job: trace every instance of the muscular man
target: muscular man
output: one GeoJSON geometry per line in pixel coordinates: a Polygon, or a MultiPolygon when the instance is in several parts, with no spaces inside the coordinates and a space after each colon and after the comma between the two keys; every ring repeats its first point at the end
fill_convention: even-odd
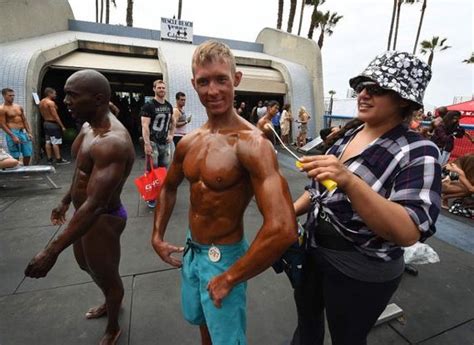
{"type": "MultiPolygon", "coordinates": [[[[170,144],[173,138],[175,126],[173,116],[173,106],[165,99],[166,91],[166,85],[163,80],[156,80],[153,84],[153,88],[155,96],[152,100],[144,104],[141,111],[142,136],[144,141],[144,149],[148,166],[149,156],[152,157],[154,167],[168,167],[170,162],[171,148],[170,144]]],[[[155,200],[146,200],[147,204],[149,208],[153,208],[157,205],[155,200]]]]}
{"type": "Polygon", "coordinates": [[[32,142],[33,136],[22,107],[14,102],[15,95],[14,90],[5,87],[2,91],[2,95],[4,99],[4,103],[0,107],[0,126],[6,133],[8,149],[11,155],[14,158],[18,160],[22,154],[23,157],[23,163],[25,166],[29,165],[32,152],[32,142]]]}
{"type": "Polygon", "coordinates": [[[192,324],[199,325],[203,344],[223,345],[232,344],[246,344],[246,281],[268,268],[296,239],[296,220],[287,183],[280,174],[276,157],[271,144],[255,127],[238,115],[233,108],[234,89],[241,82],[242,72],[236,72],[235,59],[229,48],[222,43],[207,41],[197,47],[193,56],[193,75],[192,84],[207,112],[208,120],[203,126],[183,137],[177,148],[159,199],[161,207],[156,211],[152,240],[152,245],[162,260],[176,267],[182,266],[182,305],[185,318],[192,324]],[[185,250],[164,241],[164,235],[176,200],[177,188],[185,177],[190,183],[189,232],[185,250]],[[265,220],[249,249],[244,237],[243,214],[254,194],[259,209],[265,220]],[[183,263],[171,254],[184,251],[183,263]]]}
{"type": "Polygon", "coordinates": [[[121,332],[118,322],[118,316],[124,292],[119,272],[120,250],[120,236],[126,225],[127,214],[121,202],[120,194],[134,162],[134,149],[128,132],[109,110],[110,88],[108,81],[102,74],[92,70],[83,70],[73,74],[66,82],[64,89],[66,96],[64,101],[73,117],[86,121],[72,146],[72,153],[76,158],[76,168],[70,190],[51,214],[51,220],[54,225],[64,224],[66,220],[65,215],[72,201],[75,212],[65,230],[43,250],[32,259],[25,271],[25,275],[34,278],[44,277],[56,262],[58,256],[64,249],[73,244],[75,258],[80,268],[90,274],[105,296],[105,303],[86,312],[86,318],[97,318],[107,314],[108,321],[105,333],[99,344],[104,345],[116,344],[121,332]]]}
{"type": "Polygon", "coordinates": [[[69,164],[69,162],[61,157],[60,146],[62,143],[62,134],[66,129],[59,116],[57,110],[58,108],[55,102],[56,96],[56,91],[52,88],[47,87],[44,91],[44,98],[40,101],[39,108],[42,117],[44,121],[43,126],[45,134],[45,146],[48,162],[58,164],[69,164]],[[53,162],[53,153],[56,160],[53,162]]]}
{"type": "Polygon", "coordinates": [[[277,114],[279,110],[279,104],[277,101],[271,100],[273,101],[269,101],[267,107],[267,111],[264,116],[261,117],[257,124],[257,128],[258,128],[263,131],[266,137],[275,145],[276,141],[276,138],[274,133],[271,127],[273,127],[273,119],[277,114]]]}

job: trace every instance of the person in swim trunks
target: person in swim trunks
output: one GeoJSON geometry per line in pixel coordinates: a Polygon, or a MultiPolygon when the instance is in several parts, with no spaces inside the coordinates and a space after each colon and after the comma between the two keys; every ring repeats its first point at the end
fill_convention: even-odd
{"type": "Polygon", "coordinates": [[[193,86],[207,112],[208,120],[204,125],[183,137],[178,145],[159,198],[160,207],[156,209],[152,240],[153,247],[162,260],[176,267],[182,267],[182,307],[185,318],[191,323],[200,326],[202,344],[225,345],[246,344],[246,281],[268,268],[297,238],[297,228],[295,215],[287,183],[280,173],[273,147],[261,131],[237,114],[233,107],[234,89],[241,81],[242,73],[237,71],[233,54],[225,44],[213,41],[206,41],[196,48],[192,62],[193,86]],[[163,240],[166,228],[176,201],[177,189],[185,177],[190,183],[189,233],[186,247],[178,247],[163,240]],[[243,215],[253,195],[265,221],[249,248],[244,237],[243,215]],[[183,262],[171,254],[184,252],[183,262]]]}
{"type": "Polygon", "coordinates": [[[44,91],[44,97],[40,102],[39,107],[40,113],[44,121],[43,126],[45,134],[45,149],[47,156],[48,162],[52,164],[53,163],[60,165],[68,164],[71,163],[61,157],[60,146],[62,143],[62,134],[66,129],[59,116],[57,110],[58,108],[55,102],[56,96],[56,92],[53,88],[47,87],[44,91]],[[55,161],[53,161],[53,154],[54,152],[55,161]]]}
{"type": "Polygon", "coordinates": [[[9,88],[3,88],[2,93],[4,103],[0,105],[0,128],[5,131],[9,153],[17,160],[22,156],[23,158],[23,163],[25,166],[29,165],[32,152],[32,143],[33,135],[25,115],[23,108],[19,105],[14,103],[15,91],[9,88]]]}
{"type": "Polygon", "coordinates": [[[107,79],[101,74],[93,70],[82,70],[75,73],[67,80],[64,88],[66,96],[64,101],[73,117],[86,121],[72,146],[72,155],[76,157],[76,168],[70,189],[56,208],[52,211],[51,220],[54,225],[65,224],[66,214],[71,201],[76,211],[63,232],[31,260],[25,271],[26,276],[34,278],[44,277],[54,265],[60,253],[72,243],[74,250],[74,254],[79,267],[88,272],[105,295],[105,303],[95,308],[91,308],[86,314],[86,318],[96,318],[107,315],[108,321],[104,336],[100,341],[101,345],[116,344],[121,332],[118,322],[118,316],[124,292],[122,281],[119,274],[120,250],[120,237],[126,225],[126,212],[121,203],[120,194],[133,165],[135,155],[133,145],[127,130],[109,110],[110,86],[107,79]]]}

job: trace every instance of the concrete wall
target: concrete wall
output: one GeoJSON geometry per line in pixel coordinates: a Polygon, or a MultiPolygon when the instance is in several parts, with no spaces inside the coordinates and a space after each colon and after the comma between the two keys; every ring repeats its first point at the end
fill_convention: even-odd
{"type": "MultiPolygon", "coordinates": [[[[318,131],[323,127],[324,104],[323,76],[321,54],[320,50],[315,41],[274,29],[270,28],[265,28],[259,34],[255,41],[264,45],[264,53],[290,61],[303,66],[308,70],[312,80],[314,104],[312,106],[314,113],[310,115],[315,121],[313,128],[309,128],[310,131],[318,131]]],[[[296,115],[299,105],[297,104],[292,104],[293,114],[296,115]]],[[[308,135],[314,137],[316,133],[313,132],[308,135]]]]}
{"type": "Polygon", "coordinates": [[[64,31],[68,29],[68,20],[74,18],[73,13],[68,1],[64,0],[0,0],[0,43],[8,42],[31,37],[39,36],[55,32],[64,31]]]}

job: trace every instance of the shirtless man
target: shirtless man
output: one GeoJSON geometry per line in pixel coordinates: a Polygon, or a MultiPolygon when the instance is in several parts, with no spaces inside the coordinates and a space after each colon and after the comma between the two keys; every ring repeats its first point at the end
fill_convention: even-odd
{"type": "Polygon", "coordinates": [[[15,91],[9,88],[4,88],[2,91],[2,95],[4,99],[4,103],[0,107],[0,126],[6,133],[8,149],[12,157],[18,160],[22,154],[23,158],[23,165],[29,165],[32,152],[32,142],[33,136],[29,125],[25,116],[23,108],[19,105],[14,103],[15,91]]]}
{"type": "Polygon", "coordinates": [[[62,159],[60,151],[60,146],[62,143],[62,134],[66,129],[59,116],[57,110],[58,108],[55,102],[56,96],[56,92],[53,88],[47,87],[44,91],[44,98],[40,101],[39,108],[42,117],[44,121],[43,126],[45,134],[45,147],[47,158],[49,163],[62,164],[69,164],[69,161],[62,159]],[[53,153],[56,160],[53,162],[53,153]]]}
{"type": "Polygon", "coordinates": [[[261,117],[257,124],[257,128],[264,132],[265,136],[275,145],[276,143],[276,139],[275,135],[273,131],[270,127],[273,127],[272,120],[275,117],[279,110],[279,104],[277,101],[273,100],[269,101],[267,107],[267,111],[264,116],[261,117]]]}
{"type": "Polygon", "coordinates": [[[207,41],[196,48],[193,58],[193,75],[192,84],[207,112],[208,120],[204,125],[183,137],[178,145],[160,195],[160,207],[156,210],[152,240],[152,245],[162,260],[176,267],[182,267],[182,305],[185,318],[192,324],[200,326],[202,344],[226,345],[231,344],[246,344],[246,281],[268,268],[296,239],[296,220],[287,183],[280,174],[276,157],[271,144],[255,127],[237,114],[233,108],[234,89],[241,82],[242,72],[236,72],[235,60],[229,48],[222,43],[207,41]],[[176,201],[177,189],[185,177],[190,181],[189,230],[186,249],[163,241],[166,228],[176,201]],[[264,222],[249,249],[244,237],[243,214],[254,194],[259,209],[262,213],[264,222]],[[183,262],[171,255],[184,251],[183,262]]]}
{"type": "Polygon", "coordinates": [[[120,200],[120,194],[134,162],[134,149],[128,132],[109,110],[110,87],[106,78],[98,72],[91,70],[82,70],[75,73],[67,80],[64,88],[66,96],[64,101],[73,117],[87,122],[72,145],[72,153],[76,158],[76,168],[70,190],[51,214],[51,220],[54,225],[64,224],[66,220],[65,216],[71,202],[75,208],[75,212],[65,230],[43,250],[32,259],[25,271],[26,276],[34,278],[44,277],[53,266],[62,250],[73,244],[75,258],[80,268],[90,274],[105,296],[105,303],[86,312],[86,318],[97,318],[107,314],[108,324],[100,344],[105,345],[116,344],[121,332],[118,322],[118,316],[124,292],[119,272],[120,250],[120,236],[126,225],[127,214],[120,200]]]}

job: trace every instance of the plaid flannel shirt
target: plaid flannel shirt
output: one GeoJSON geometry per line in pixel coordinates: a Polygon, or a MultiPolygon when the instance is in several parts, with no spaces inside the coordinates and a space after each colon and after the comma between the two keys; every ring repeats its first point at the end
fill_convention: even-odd
{"type": "MultiPolygon", "coordinates": [[[[391,201],[402,205],[417,226],[421,234],[420,241],[424,241],[436,232],[435,223],[440,211],[441,169],[438,162],[439,150],[432,142],[423,138],[417,133],[411,131],[403,125],[398,125],[373,142],[360,154],[351,158],[344,163],[349,170],[362,179],[377,193],[391,201]]],[[[313,181],[312,187],[306,189],[310,192],[313,205],[309,219],[317,219],[317,214],[320,209],[327,213],[336,230],[345,238],[354,243],[356,248],[364,254],[385,261],[389,261],[400,257],[404,252],[399,246],[380,237],[369,229],[364,222],[353,208],[347,196],[342,190],[338,189],[328,193],[322,185],[313,181]]],[[[332,146],[326,153],[340,157],[344,149],[357,132],[362,129],[364,125],[349,131],[332,146]]],[[[307,229],[312,230],[316,230],[316,224],[308,224],[307,229]]]]}

